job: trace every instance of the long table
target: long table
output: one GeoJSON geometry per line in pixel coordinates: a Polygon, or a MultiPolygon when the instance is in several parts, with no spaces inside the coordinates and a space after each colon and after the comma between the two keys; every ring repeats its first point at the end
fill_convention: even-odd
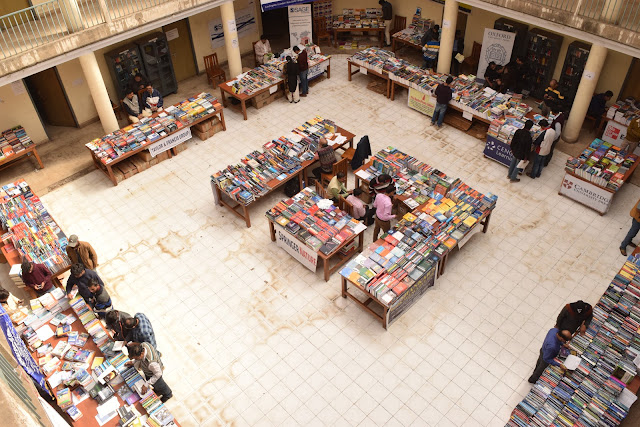
{"type": "MultiPolygon", "coordinates": [[[[220,206],[225,207],[237,216],[245,220],[247,228],[251,227],[250,215],[248,207],[256,201],[246,205],[239,203],[231,204],[235,202],[229,198],[230,202],[225,201],[226,193],[223,193],[216,183],[212,181],[211,184],[215,202],[220,206]]],[[[303,180],[308,183],[308,167],[317,161],[315,160],[309,160],[301,163],[301,168],[295,172],[290,174],[282,180],[275,178],[267,183],[270,189],[269,194],[284,185],[293,178],[298,177],[300,188],[302,188],[303,180]]],[[[338,126],[337,132],[346,137],[345,141],[339,144],[331,145],[336,150],[346,150],[345,146],[348,144],[349,148],[353,148],[354,134],[338,126]]]]}
{"type": "Polygon", "coordinates": [[[396,36],[401,33],[400,32],[393,35],[392,36],[392,51],[395,53],[399,46],[397,45],[405,45],[414,49],[421,51],[423,46],[418,43],[413,43],[415,42],[396,36]]]}
{"type": "Polygon", "coordinates": [[[44,166],[40,157],[37,151],[35,144],[32,144],[24,150],[9,156],[4,157],[0,162],[0,169],[4,168],[1,166],[11,163],[20,159],[23,157],[28,156],[26,157],[32,156],[36,159],[39,169],[43,169],[44,166]]]}
{"type": "Polygon", "coordinates": [[[383,48],[383,37],[385,29],[384,27],[374,28],[353,28],[333,27],[332,32],[333,30],[334,46],[336,49],[338,46],[338,33],[348,33],[355,32],[370,33],[368,32],[374,33],[378,33],[379,43],[379,47],[383,48]]]}
{"type": "Polygon", "coordinates": [[[370,73],[385,80],[386,80],[386,92],[384,95],[389,99],[390,89],[390,79],[388,74],[385,70],[381,73],[373,69],[360,64],[355,63],[350,60],[350,58],[347,58],[348,68],[348,81],[352,81],[352,76],[359,72],[366,75],[370,73]],[[358,69],[352,72],[352,67],[357,67],[358,69]]]}

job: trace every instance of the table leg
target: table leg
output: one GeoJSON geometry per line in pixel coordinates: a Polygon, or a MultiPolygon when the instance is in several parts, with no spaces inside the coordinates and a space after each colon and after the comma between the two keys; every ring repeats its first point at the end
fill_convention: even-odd
{"type": "Polygon", "coordinates": [[[396,53],[396,38],[392,38],[392,52],[396,53]]]}
{"type": "MultiPolygon", "coordinates": [[[[298,175],[299,185],[300,190],[302,190],[303,189],[303,171],[300,171],[298,175]]],[[[305,181],[304,181],[305,184],[307,182],[305,181]]]]}
{"type": "Polygon", "coordinates": [[[117,179],[116,179],[114,174],[113,173],[112,168],[110,165],[106,165],[106,168],[109,179],[111,180],[115,187],[116,186],[118,185],[117,179]]]}
{"type": "Polygon", "coordinates": [[[324,264],[324,277],[325,281],[328,281],[329,279],[330,274],[329,271],[329,259],[331,258],[323,258],[324,264]]]}
{"type": "Polygon", "coordinates": [[[337,48],[338,46],[337,34],[338,34],[336,30],[334,30],[333,33],[334,44],[334,48],[337,48]]]}
{"type": "Polygon", "coordinates": [[[491,216],[491,214],[489,214],[486,218],[484,224],[484,226],[482,232],[485,233],[487,232],[491,216]]]}
{"type": "Polygon", "coordinates": [[[352,79],[352,64],[349,60],[348,62],[348,81],[351,81],[352,79]]]}
{"type": "Polygon", "coordinates": [[[388,322],[387,323],[388,317],[388,308],[385,306],[383,306],[383,316],[382,321],[383,327],[386,331],[387,330],[388,322]]]}
{"type": "Polygon", "coordinates": [[[268,221],[269,225],[271,240],[275,242],[276,240],[276,238],[275,229],[272,221],[268,221]]]}
{"type": "Polygon", "coordinates": [[[242,111],[243,113],[244,120],[247,120],[246,104],[244,100],[241,100],[242,111]]]}
{"type": "Polygon", "coordinates": [[[331,68],[330,63],[327,67],[327,71],[326,69],[327,75],[327,79],[330,79],[330,70],[331,68]]]}
{"type": "Polygon", "coordinates": [[[243,211],[246,224],[247,228],[250,228],[251,226],[250,218],[249,213],[247,207],[243,205],[243,211]]]}
{"type": "Polygon", "coordinates": [[[223,131],[226,131],[226,126],[224,116],[224,112],[222,111],[220,111],[220,120],[222,125],[223,131]]]}
{"type": "Polygon", "coordinates": [[[383,42],[384,37],[384,33],[383,31],[379,31],[379,47],[382,48],[384,47],[383,42]]]}
{"type": "Polygon", "coordinates": [[[390,96],[390,84],[391,80],[389,78],[387,81],[387,86],[386,97],[389,98],[390,96]]]}
{"type": "Polygon", "coordinates": [[[342,285],[342,290],[341,294],[343,298],[347,298],[347,282],[345,278],[341,276],[341,280],[342,282],[341,287],[342,285]]]}
{"type": "Polygon", "coordinates": [[[358,176],[356,175],[354,175],[355,179],[355,184],[354,188],[360,188],[360,180],[358,176]]]}
{"type": "Polygon", "coordinates": [[[38,153],[36,148],[34,146],[33,151],[33,153],[37,161],[40,168],[41,169],[45,168],[38,153]]]}
{"type": "Polygon", "coordinates": [[[224,107],[227,107],[227,104],[225,94],[223,90],[221,88],[220,90],[222,103],[224,107]]]}
{"type": "Polygon", "coordinates": [[[363,249],[364,236],[364,232],[361,232],[359,236],[358,248],[358,252],[360,252],[361,253],[363,249]]]}
{"type": "Polygon", "coordinates": [[[220,189],[216,184],[214,188],[214,189],[216,193],[217,197],[218,204],[219,206],[223,206],[222,199],[222,193],[220,189]]]}

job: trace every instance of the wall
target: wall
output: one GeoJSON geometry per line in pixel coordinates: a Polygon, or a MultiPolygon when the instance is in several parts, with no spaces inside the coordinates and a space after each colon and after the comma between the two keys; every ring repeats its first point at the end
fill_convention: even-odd
{"type": "Polygon", "coordinates": [[[16,94],[14,91],[14,84],[0,87],[0,131],[2,131],[20,125],[24,127],[27,133],[35,143],[47,141],[48,137],[44,129],[29,95],[21,79],[14,83],[18,91],[23,93],[16,94]]]}
{"type": "MultiPolygon", "coordinates": [[[[393,8],[393,14],[406,17],[408,24],[415,13],[417,7],[422,7],[422,17],[431,19],[436,23],[440,25],[442,20],[443,9],[443,5],[429,0],[389,0],[393,8]]],[[[333,9],[334,15],[341,14],[343,9],[348,8],[358,9],[369,8],[379,8],[380,6],[376,0],[333,0],[333,9]]]]}
{"type": "Polygon", "coordinates": [[[98,114],[82,70],[79,59],[75,59],[59,65],[57,67],[59,75],[75,116],[80,127],[84,126],[98,119],[98,114]]]}

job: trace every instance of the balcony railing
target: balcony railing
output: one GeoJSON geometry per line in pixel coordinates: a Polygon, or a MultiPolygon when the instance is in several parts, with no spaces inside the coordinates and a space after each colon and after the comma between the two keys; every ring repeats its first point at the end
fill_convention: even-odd
{"type": "Polygon", "coordinates": [[[108,21],[121,18],[142,10],[156,6],[170,0],[76,0],[49,0],[37,5],[0,17],[0,59],[5,59],[25,52],[39,46],[56,41],[75,32],[103,24],[108,21]]]}
{"type": "Polygon", "coordinates": [[[532,0],[528,2],[572,13],[576,16],[595,20],[604,23],[618,26],[628,30],[636,32],[640,31],[640,0],[532,0]]]}

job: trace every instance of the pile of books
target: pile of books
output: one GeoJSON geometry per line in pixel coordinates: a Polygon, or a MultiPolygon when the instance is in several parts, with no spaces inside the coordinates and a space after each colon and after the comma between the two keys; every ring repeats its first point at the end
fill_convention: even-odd
{"type": "Polygon", "coordinates": [[[67,238],[58,225],[48,212],[39,198],[31,190],[27,183],[23,180],[19,180],[0,188],[0,220],[3,228],[9,231],[1,236],[5,246],[5,251],[9,251],[12,247],[19,251],[22,259],[45,265],[54,274],[72,264],[66,253],[66,249],[68,242],[67,238]]]}
{"type": "Polygon", "coordinates": [[[22,126],[18,126],[0,133],[0,161],[19,153],[23,151],[30,146],[34,144],[22,126]]]}
{"type": "Polygon", "coordinates": [[[506,426],[551,425],[576,425],[591,426],[600,425],[617,426],[624,419],[637,396],[625,388],[635,377],[640,364],[640,257],[632,255],[628,257],[622,268],[614,278],[593,311],[593,319],[585,335],[575,335],[568,345],[568,351],[561,352],[557,360],[564,363],[566,358],[576,356],[580,358],[577,368],[563,373],[558,367],[549,366],[528,394],[514,409],[506,426]]]}
{"type": "MultiPolygon", "coordinates": [[[[525,124],[526,119],[522,119],[508,115],[500,119],[493,119],[487,132],[487,136],[497,139],[506,144],[510,144],[514,134],[519,129],[523,129],[525,124]]],[[[530,131],[533,141],[538,137],[542,130],[538,124],[535,124],[530,131]]]]}
{"type": "Polygon", "coordinates": [[[386,62],[391,58],[395,58],[395,53],[376,47],[370,47],[368,48],[356,53],[348,59],[353,63],[375,71],[379,73],[383,72],[386,62]]]}
{"type": "Polygon", "coordinates": [[[433,20],[423,18],[418,13],[413,15],[411,23],[408,28],[418,32],[422,32],[423,33],[432,28],[434,24],[433,20]]]}
{"type": "Polygon", "coordinates": [[[393,34],[393,37],[397,39],[403,40],[412,44],[420,46],[423,35],[424,37],[425,30],[420,30],[414,27],[409,27],[393,34]]]}
{"type": "Polygon", "coordinates": [[[335,252],[340,245],[353,236],[364,230],[366,226],[332,204],[328,206],[320,207],[318,203],[322,198],[310,188],[306,188],[293,197],[282,201],[265,213],[269,219],[280,225],[296,239],[314,250],[319,251],[326,255],[335,252]]]}
{"type": "Polygon", "coordinates": [[[640,117],[640,109],[636,105],[636,100],[631,97],[627,98],[627,99],[618,101],[614,104],[607,110],[606,117],[624,125],[628,126],[632,120],[640,117]]]}
{"type": "Polygon", "coordinates": [[[242,74],[235,79],[227,83],[230,87],[231,91],[235,94],[251,95],[259,91],[275,84],[279,83],[283,80],[282,73],[283,64],[281,59],[273,63],[270,62],[259,66],[242,74]]]}
{"type": "Polygon", "coordinates": [[[616,191],[624,184],[624,178],[628,171],[638,159],[637,155],[627,152],[619,147],[613,145],[600,139],[596,139],[577,157],[569,157],[565,166],[566,170],[576,175],[601,187],[616,191]]]}
{"type": "Polygon", "coordinates": [[[343,9],[343,15],[338,15],[333,17],[333,28],[351,28],[355,29],[360,28],[384,28],[384,21],[382,18],[382,9],[374,8],[366,9],[343,9]]]}
{"type": "Polygon", "coordinates": [[[189,124],[201,118],[212,114],[223,108],[217,98],[208,93],[204,92],[192,98],[185,100],[180,103],[167,107],[164,111],[185,124],[189,124]]]}
{"type": "Polygon", "coordinates": [[[288,134],[263,144],[262,151],[255,151],[242,158],[238,164],[228,166],[212,175],[212,182],[216,185],[232,199],[244,205],[248,205],[256,199],[265,195],[271,190],[270,181],[277,180],[272,185],[284,180],[301,170],[303,162],[311,160],[317,150],[319,138],[324,136],[330,139],[337,129],[336,125],[332,121],[319,117],[315,117],[294,129],[288,134]]]}

